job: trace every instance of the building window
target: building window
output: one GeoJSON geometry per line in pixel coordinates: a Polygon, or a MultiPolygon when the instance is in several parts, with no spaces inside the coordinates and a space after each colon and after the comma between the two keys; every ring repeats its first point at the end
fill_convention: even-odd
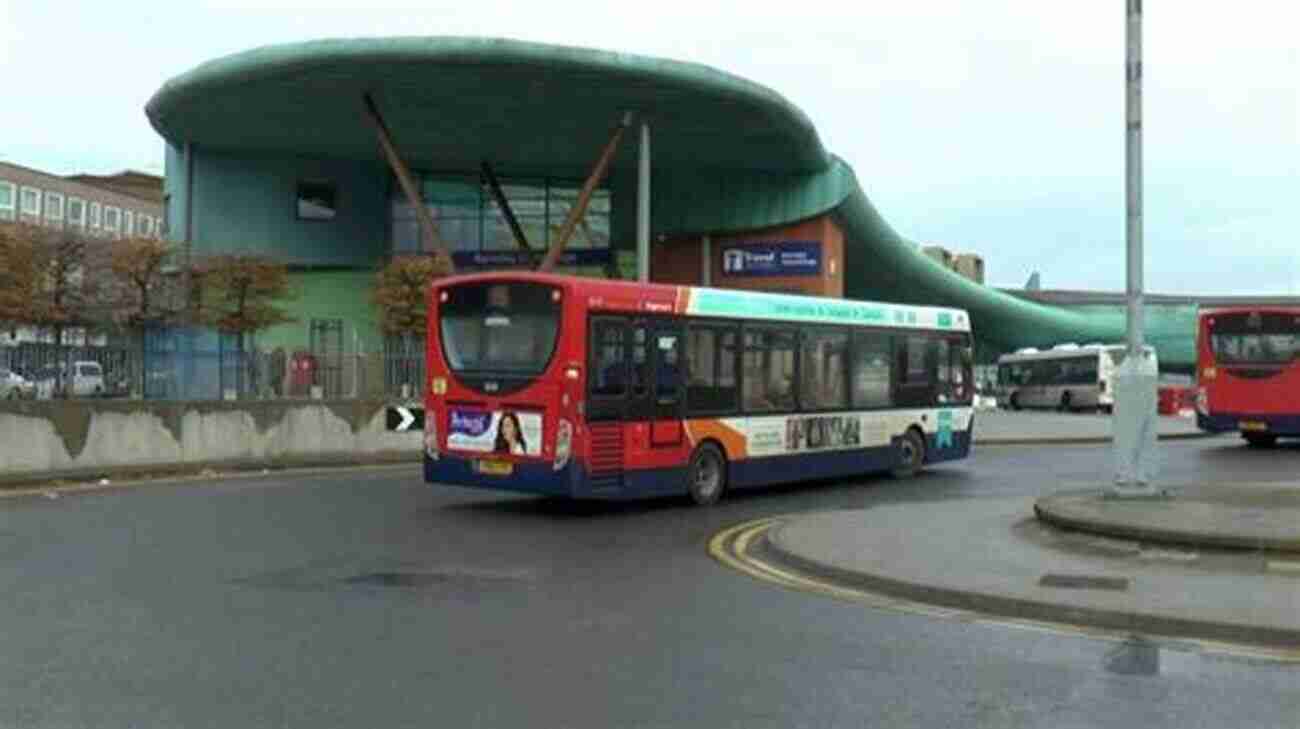
{"type": "Polygon", "coordinates": [[[134,211],[126,210],[123,214],[122,234],[127,237],[133,236],[135,232],[134,219],[134,211]]]}
{"type": "Polygon", "coordinates": [[[35,216],[39,216],[41,211],[41,190],[33,188],[23,187],[21,191],[21,211],[23,215],[35,216]]]}
{"type": "Polygon", "coordinates": [[[101,204],[97,202],[90,202],[88,206],[89,216],[89,227],[93,230],[98,230],[101,226],[101,204]]]}
{"type": "Polygon", "coordinates": [[[331,181],[299,181],[297,185],[297,191],[296,214],[298,219],[305,220],[322,221],[335,219],[337,213],[336,192],[336,186],[331,181]]]}
{"type": "Polygon", "coordinates": [[[110,233],[117,233],[120,225],[120,209],[114,206],[104,206],[103,226],[104,230],[110,233]]]}
{"type": "Polygon", "coordinates": [[[85,203],[82,199],[74,197],[69,197],[67,203],[67,220],[69,225],[84,229],[86,222],[86,212],[85,203]]]}
{"type": "Polygon", "coordinates": [[[17,197],[17,190],[15,184],[5,181],[0,181],[0,220],[13,220],[15,216],[17,197]]]}
{"type": "MultiPolygon", "coordinates": [[[[529,256],[521,251],[507,217],[488,183],[479,176],[427,175],[420,176],[420,188],[423,201],[434,219],[438,235],[451,250],[467,260],[473,258],[476,266],[515,265],[528,262],[529,256]]],[[[580,183],[571,180],[544,178],[501,179],[501,190],[534,255],[548,247],[561,228],[579,194],[580,183]]],[[[599,189],[594,192],[583,218],[565,246],[570,260],[562,265],[585,267],[600,266],[611,259],[610,243],[611,195],[609,189],[599,189]]],[[[415,210],[394,180],[390,195],[390,241],[393,254],[426,252],[415,210]]]]}
{"type": "Polygon", "coordinates": [[[63,195],[59,193],[47,191],[45,194],[45,216],[47,220],[56,221],[62,221],[64,217],[64,205],[65,199],[63,195]]]}
{"type": "Polygon", "coordinates": [[[138,232],[141,237],[153,237],[154,233],[154,221],[152,217],[147,215],[141,215],[139,219],[139,228],[138,232]]]}

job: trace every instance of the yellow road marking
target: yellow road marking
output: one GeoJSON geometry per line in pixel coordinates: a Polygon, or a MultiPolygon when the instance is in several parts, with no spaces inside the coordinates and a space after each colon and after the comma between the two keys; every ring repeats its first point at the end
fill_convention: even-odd
{"type": "MultiPolygon", "coordinates": [[[[762,560],[750,554],[749,549],[754,541],[783,520],[779,517],[771,517],[742,523],[722,530],[710,538],[707,549],[710,555],[722,564],[756,579],[794,590],[818,594],[879,609],[978,624],[1012,628],[1059,635],[1080,636],[1117,643],[1131,639],[1131,633],[1099,627],[986,614],[967,610],[934,606],[835,584],[797,573],[762,560]]],[[[1286,663],[1300,663],[1300,649],[1272,648],[1193,638],[1161,637],[1155,640],[1173,649],[1194,649],[1202,652],[1286,663]]]]}

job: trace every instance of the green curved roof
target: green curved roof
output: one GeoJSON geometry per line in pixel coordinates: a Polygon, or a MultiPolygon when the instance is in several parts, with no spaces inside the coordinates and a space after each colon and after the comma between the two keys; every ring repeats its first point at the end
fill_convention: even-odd
{"type": "MultiPolygon", "coordinates": [[[[764,86],[702,65],[605,51],[486,38],[407,37],[399,38],[325,40],[260,48],[208,62],[167,82],[147,104],[146,112],[155,130],[174,143],[190,142],[210,148],[372,161],[379,160],[375,139],[362,114],[361,95],[373,94],[409,163],[429,169],[471,170],[487,158],[512,175],[535,171],[582,178],[617,120],[629,109],[652,122],[655,173],[654,230],[672,233],[744,230],[783,224],[833,211],[843,225],[847,247],[845,292],[848,296],[956,306],[970,310],[978,338],[1002,348],[1048,345],[1063,341],[1118,341],[1123,335],[1122,317],[1080,313],[1023,300],[971,282],[946,269],[899,236],[871,206],[849,166],[825,150],[809,118],[782,96],[764,86]]],[[[611,175],[627,179],[635,164],[634,145],[624,143],[611,175]]]]}
{"type": "MultiPolygon", "coordinates": [[[[360,96],[370,91],[412,164],[471,169],[507,148],[512,158],[547,171],[572,170],[584,177],[604,140],[624,111],[632,110],[653,120],[655,164],[778,172],[814,172],[826,168],[829,158],[809,118],[777,93],[765,87],[702,65],[611,52],[498,39],[443,37],[324,40],[260,48],[207,62],[167,83],[149,100],[145,111],[155,129],[166,138],[219,148],[275,151],[294,150],[303,155],[364,160],[377,159],[375,139],[362,114],[360,96]]],[[[632,167],[636,155],[622,154],[616,163],[632,167]]]]}

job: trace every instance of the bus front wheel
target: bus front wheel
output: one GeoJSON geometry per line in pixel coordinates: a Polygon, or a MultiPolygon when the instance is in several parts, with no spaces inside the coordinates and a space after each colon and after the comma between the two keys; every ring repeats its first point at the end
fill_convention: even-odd
{"type": "Polygon", "coordinates": [[[912,478],[921,470],[925,457],[925,447],[924,440],[917,429],[911,428],[905,432],[898,442],[897,448],[899,460],[898,465],[893,468],[891,472],[894,477],[900,479],[912,478]]]}
{"type": "Polygon", "coordinates": [[[688,470],[689,474],[688,491],[695,504],[703,506],[716,503],[720,498],[726,486],[726,462],[719,448],[711,443],[704,443],[697,447],[691,457],[688,470]]]}
{"type": "Polygon", "coordinates": [[[1267,448],[1272,447],[1276,444],[1277,436],[1270,434],[1258,434],[1251,433],[1242,435],[1250,447],[1259,448],[1267,448]]]}
{"type": "Polygon", "coordinates": [[[1019,393],[1017,392],[1011,394],[1009,400],[1009,406],[1012,411],[1017,411],[1021,409],[1019,398],[1019,393]]]}

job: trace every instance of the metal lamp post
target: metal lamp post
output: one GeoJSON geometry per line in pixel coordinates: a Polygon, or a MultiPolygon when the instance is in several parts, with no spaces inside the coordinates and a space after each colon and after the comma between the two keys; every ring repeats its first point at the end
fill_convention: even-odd
{"type": "Polygon", "coordinates": [[[1154,481],[1158,471],[1156,430],[1157,371],[1155,362],[1145,351],[1143,329],[1142,122],[1141,0],[1125,0],[1127,21],[1126,41],[1126,159],[1127,335],[1127,355],[1116,373],[1116,395],[1113,423],[1116,474],[1110,494],[1119,497],[1139,497],[1156,495],[1154,481]]]}

